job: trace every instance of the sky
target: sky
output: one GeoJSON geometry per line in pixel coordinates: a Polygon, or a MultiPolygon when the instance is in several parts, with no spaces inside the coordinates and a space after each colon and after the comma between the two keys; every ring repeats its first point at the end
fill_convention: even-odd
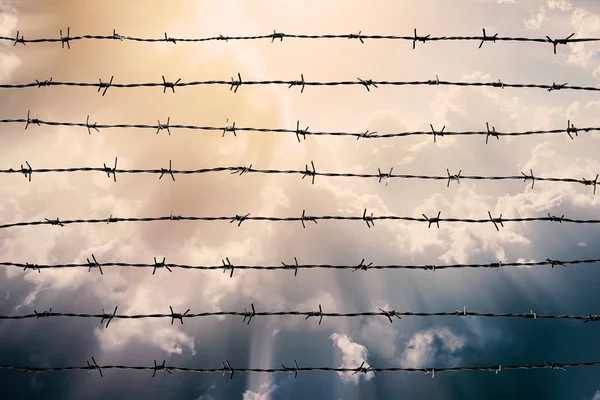
{"type": "MultiPolygon", "coordinates": [[[[431,368],[600,361],[599,325],[577,321],[460,317],[404,317],[392,324],[384,317],[305,319],[301,317],[255,317],[249,325],[237,317],[205,317],[172,324],[168,319],[113,320],[106,329],[97,320],[56,318],[0,321],[0,364],[43,366],[83,365],[93,357],[100,364],[152,365],[153,360],[183,367],[219,368],[226,359],[235,367],[276,368],[284,365],[347,367],[361,366],[431,368]]],[[[117,307],[122,314],[168,313],[170,309],[195,312],[229,310],[317,310],[319,303],[326,312],[361,312],[382,309],[430,312],[464,309],[489,313],[597,314],[599,272],[593,263],[560,268],[550,267],[421,271],[380,270],[376,271],[301,270],[296,278],[290,271],[236,271],[232,278],[218,271],[104,269],[104,275],[85,269],[26,270],[4,267],[0,272],[0,315],[19,315],[42,311],[97,313],[117,307]]],[[[512,262],[598,258],[597,228],[590,224],[508,223],[497,232],[491,224],[441,224],[439,229],[420,224],[380,220],[369,230],[362,221],[324,221],[308,225],[247,221],[239,227],[224,222],[168,222],[22,227],[0,230],[0,261],[43,264],[82,263],[94,253],[99,262],[151,263],[154,257],[181,264],[216,265],[227,257],[234,264],[277,265],[281,263],[358,264],[362,258],[375,264],[439,264],[512,262]]],[[[363,79],[481,81],[597,86],[600,78],[599,43],[560,45],[554,55],[550,44],[516,43],[438,42],[418,43],[414,51],[410,41],[303,40],[172,43],[77,41],[64,50],[59,43],[0,45],[0,82],[8,85],[38,80],[104,82],[114,75],[116,82],[158,82],[162,75],[171,80],[228,80],[240,73],[246,80],[297,79],[328,81],[363,79]]],[[[429,125],[454,131],[483,130],[487,121],[499,131],[563,129],[570,120],[577,127],[600,125],[600,103],[595,92],[459,87],[328,87],[242,86],[235,94],[225,86],[187,87],[163,94],[162,88],[109,89],[104,97],[93,88],[56,87],[0,90],[0,119],[33,117],[53,121],[96,122],[108,124],[165,122],[214,126],[226,125],[295,129],[297,121],[313,130],[386,133],[429,130],[429,125]]],[[[466,181],[446,187],[445,181],[355,179],[318,177],[313,184],[296,176],[215,173],[158,180],[156,175],[119,175],[116,182],[101,173],[34,174],[31,182],[17,174],[2,176],[0,218],[5,223],[50,219],[183,215],[274,215],[361,215],[365,208],[377,215],[436,215],[471,218],[502,214],[504,218],[555,215],[599,220],[600,200],[587,185],[554,182],[466,181]]],[[[236,137],[215,132],[114,129],[89,133],[83,128],[1,124],[0,169],[17,168],[27,160],[33,168],[100,167],[118,157],[120,168],[165,168],[190,169],[253,164],[255,168],[302,169],[313,160],[319,171],[373,173],[393,167],[395,173],[438,175],[461,170],[464,175],[517,175],[532,168],[535,175],[592,179],[600,170],[598,132],[580,133],[573,141],[565,134],[493,139],[486,145],[484,136],[408,137],[360,140],[349,137],[309,136],[299,144],[294,134],[238,132],[236,137]]],[[[482,29],[503,36],[600,37],[600,4],[592,0],[473,0],[365,1],[263,0],[130,1],[0,0],[0,36],[58,37],[59,31],[84,34],[164,37],[247,36],[276,32],[314,34],[385,34],[480,35],[482,29]]],[[[2,399],[87,399],[126,398],[211,400],[435,398],[443,399],[526,398],[598,400],[600,395],[597,367],[552,371],[459,372],[430,374],[414,373],[345,374],[312,372],[298,374],[236,374],[232,381],[220,374],[158,374],[154,379],[149,372],[104,370],[104,377],[80,372],[30,374],[1,370],[2,399]]]]}

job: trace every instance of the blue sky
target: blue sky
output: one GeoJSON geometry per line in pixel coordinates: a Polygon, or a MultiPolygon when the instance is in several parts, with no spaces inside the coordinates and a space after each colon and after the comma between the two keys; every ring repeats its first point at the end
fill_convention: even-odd
{"type": "MultiPolygon", "coordinates": [[[[357,367],[364,361],[371,366],[432,368],[521,364],[566,363],[600,360],[597,324],[570,321],[437,317],[407,317],[392,324],[385,318],[304,319],[291,317],[256,318],[247,326],[238,317],[187,319],[183,325],[162,320],[113,321],[107,330],[95,320],[51,318],[0,322],[0,363],[43,366],[82,365],[93,357],[101,364],[151,365],[154,359],[178,366],[217,368],[228,358],[232,365],[266,368],[284,365],[357,367]]],[[[253,302],[258,310],[317,310],[348,312],[388,309],[434,312],[467,308],[472,311],[584,315],[597,313],[599,272],[594,264],[566,268],[508,268],[499,270],[387,271],[358,272],[319,270],[288,272],[238,271],[233,276],[209,271],[156,271],[106,268],[103,276],[82,270],[0,271],[0,315],[17,315],[43,310],[96,313],[119,305],[119,313],[167,313],[168,309],[201,311],[242,310],[253,302]]],[[[161,75],[188,80],[227,79],[240,73],[247,79],[352,80],[356,78],[403,80],[497,81],[596,86],[600,77],[599,43],[559,46],[554,56],[551,44],[513,43],[438,42],[419,43],[384,41],[307,41],[287,39],[282,42],[145,43],[80,41],[63,50],[58,44],[0,45],[0,82],[17,83],[46,79],[96,82],[114,75],[119,82],[157,81],[161,75]]],[[[151,262],[154,257],[181,264],[219,264],[226,256],[234,263],[274,265],[297,257],[300,263],[356,264],[364,258],[377,264],[480,263],[598,258],[596,226],[565,224],[507,224],[498,232],[490,225],[441,224],[439,230],[419,224],[380,222],[369,230],[363,224],[332,221],[306,227],[264,223],[234,225],[200,222],[22,227],[0,231],[1,261],[48,263],[81,263],[93,253],[100,261],[151,262]]],[[[183,88],[173,95],[156,88],[108,91],[105,97],[88,88],[49,88],[2,91],[0,118],[24,118],[28,109],[41,120],[83,121],[87,115],[99,123],[173,123],[220,126],[235,120],[237,126],[296,128],[296,121],[315,130],[390,132],[428,130],[430,125],[456,131],[483,130],[487,121],[499,131],[561,129],[570,120],[578,127],[600,125],[599,101],[593,92],[441,87],[383,87],[367,92],[361,87],[305,88],[243,87],[235,94],[223,87],[183,88]]],[[[598,220],[600,200],[584,185],[536,181],[535,187],[517,182],[462,181],[447,188],[445,182],[391,180],[387,185],[364,179],[316,179],[314,185],[293,176],[180,175],[175,182],[150,176],[120,176],[116,183],[101,174],[36,174],[30,182],[20,176],[3,176],[0,216],[5,223],[52,218],[104,218],[108,216],[189,215],[301,215],[358,215],[366,208],[378,215],[436,215],[482,218],[490,211],[510,218],[553,214],[598,220]]],[[[410,137],[370,140],[311,136],[299,144],[294,135],[244,133],[222,138],[220,132],[172,131],[171,135],[139,130],[107,130],[89,135],[85,129],[2,125],[1,168],[15,168],[27,160],[36,168],[100,166],[118,156],[121,168],[162,168],[170,160],[180,169],[253,164],[256,168],[303,169],[312,159],[321,171],[374,173],[379,169],[409,174],[440,175],[461,169],[465,175],[517,175],[532,168],[536,175],[592,179],[600,170],[598,133],[581,133],[574,141],[563,135],[493,139],[487,146],[483,137],[410,137]]],[[[146,37],[193,37],[282,33],[348,33],[410,35],[413,29],[436,36],[493,34],[534,37],[600,37],[600,5],[591,0],[501,0],[326,2],[290,0],[286,2],[182,1],[172,6],[160,1],[29,2],[4,0],[0,2],[0,35],[13,36],[18,29],[27,38],[56,36],[69,25],[72,34],[119,34],[146,37]]],[[[213,400],[435,398],[445,399],[526,398],[598,400],[600,385],[595,367],[566,370],[438,373],[379,373],[360,376],[306,372],[295,380],[289,375],[237,374],[232,382],[219,374],[205,375],[104,371],[104,378],[83,372],[39,374],[0,371],[4,398],[80,399],[128,398],[213,400]]]]}

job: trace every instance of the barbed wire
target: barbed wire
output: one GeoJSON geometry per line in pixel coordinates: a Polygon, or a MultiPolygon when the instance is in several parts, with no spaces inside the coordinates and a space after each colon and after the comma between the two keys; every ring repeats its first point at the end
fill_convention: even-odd
{"type": "Polygon", "coordinates": [[[156,130],[156,135],[165,130],[171,136],[171,129],[177,129],[211,131],[222,131],[222,137],[229,133],[236,137],[238,132],[284,133],[296,135],[297,140],[301,143],[301,137],[305,140],[307,135],[322,136],[347,136],[359,139],[365,139],[388,138],[421,135],[433,136],[435,143],[437,137],[452,136],[486,135],[486,145],[490,137],[498,139],[502,136],[519,136],[542,135],[565,133],[573,140],[573,132],[577,137],[579,133],[587,132],[600,131],[600,127],[590,127],[576,128],[572,122],[568,120],[566,129],[541,130],[504,132],[496,131],[495,126],[491,128],[486,121],[486,131],[445,131],[446,125],[439,132],[430,124],[431,131],[420,131],[379,134],[375,132],[333,132],[311,131],[307,129],[300,129],[300,122],[297,120],[296,129],[274,128],[236,127],[235,121],[230,125],[228,119],[223,127],[174,124],[170,124],[170,116],[165,123],[161,123],[159,119],[156,125],[142,124],[106,124],[90,123],[88,114],[85,123],[48,121],[30,117],[30,112],[28,111],[27,119],[0,119],[0,123],[24,123],[26,130],[30,124],[50,126],[79,127],[85,128],[90,136],[93,131],[98,132],[102,129],[127,128],[156,130]]]}
{"type": "Polygon", "coordinates": [[[494,318],[514,318],[579,320],[585,323],[599,321],[600,315],[589,314],[589,316],[563,315],[538,315],[532,311],[524,313],[484,313],[468,311],[465,305],[462,310],[457,310],[450,312],[400,312],[393,310],[378,309],[381,311],[345,313],[333,312],[324,312],[320,303],[318,311],[256,311],[254,304],[252,302],[250,310],[238,311],[219,311],[195,313],[189,313],[190,309],[182,313],[175,313],[171,305],[169,314],[158,313],[150,314],[117,314],[118,305],[112,313],[106,313],[103,308],[102,314],[76,313],[69,313],[53,312],[51,307],[49,311],[37,312],[35,309],[33,314],[13,315],[0,315],[0,320],[13,320],[34,319],[56,317],[83,318],[93,318],[100,319],[102,324],[107,320],[106,329],[113,319],[152,319],[171,318],[171,326],[176,319],[183,324],[183,319],[204,317],[223,316],[243,316],[243,322],[249,324],[254,316],[304,316],[306,321],[311,317],[318,317],[320,326],[324,317],[363,317],[384,316],[393,324],[393,317],[399,319],[406,316],[425,317],[450,316],[466,317],[470,316],[494,318]]]}
{"type": "Polygon", "coordinates": [[[164,268],[170,272],[174,269],[197,270],[223,270],[223,273],[229,271],[232,278],[235,270],[259,270],[263,271],[286,270],[293,270],[296,277],[299,269],[326,269],[359,271],[391,269],[396,270],[419,270],[432,271],[450,269],[476,268],[497,269],[511,267],[529,267],[546,266],[567,268],[568,265],[589,264],[600,263],[600,259],[576,260],[555,260],[548,258],[544,261],[516,262],[500,262],[484,264],[453,264],[431,265],[376,265],[372,263],[366,263],[364,258],[359,264],[351,265],[307,264],[298,264],[298,260],[294,256],[294,264],[287,264],[283,262],[279,265],[264,266],[260,265],[233,265],[227,257],[222,260],[222,265],[193,265],[166,263],[166,257],[159,263],[154,257],[154,263],[133,263],[113,262],[99,263],[93,253],[86,263],[56,264],[50,265],[31,263],[0,262],[0,266],[21,268],[25,271],[30,270],[41,272],[41,269],[88,268],[88,272],[97,268],[102,276],[104,267],[131,268],[153,268],[153,276],[157,269],[164,268]]]}
{"type": "Polygon", "coordinates": [[[584,224],[599,224],[600,220],[592,219],[577,219],[549,215],[545,217],[521,217],[509,218],[495,217],[488,211],[488,218],[481,219],[467,218],[440,218],[441,212],[435,217],[427,217],[424,213],[422,217],[396,216],[391,215],[385,216],[379,216],[367,215],[367,209],[365,209],[362,216],[343,216],[339,215],[311,216],[306,215],[304,209],[300,217],[249,216],[250,214],[230,216],[184,216],[174,215],[154,217],[115,217],[111,215],[107,218],[99,219],[80,219],[62,220],[58,218],[52,219],[46,218],[42,221],[18,222],[0,225],[0,229],[27,226],[52,225],[62,227],[73,224],[89,224],[127,222],[185,221],[219,221],[232,223],[237,222],[238,227],[245,221],[294,222],[301,222],[305,229],[305,222],[316,222],[326,220],[349,221],[362,221],[366,223],[368,228],[374,227],[374,222],[383,220],[396,221],[419,222],[427,223],[429,228],[433,225],[439,227],[440,222],[477,224],[492,223],[498,232],[499,226],[504,227],[504,223],[511,222],[525,222],[546,221],[550,222],[584,224]]]}
{"type": "Polygon", "coordinates": [[[374,367],[369,365],[365,366],[365,361],[358,368],[337,367],[299,367],[297,360],[294,360],[294,367],[270,368],[234,368],[228,360],[221,363],[222,368],[202,368],[182,367],[166,365],[166,359],[159,365],[155,359],[153,366],[109,365],[98,365],[93,357],[91,361],[87,361],[85,366],[38,367],[11,365],[0,365],[0,370],[9,370],[33,373],[42,372],[61,372],[84,371],[92,372],[97,371],[103,377],[102,371],[111,369],[122,370],[153,371],[153,379],[157,372],[165,372],[171,375],[171,371],[201,373],[220,373],[229,375],[229,381],[233,380],[234,374],[242,372],[267,373],[286,373],[293,374],[296,379],[299,372],[314,371],[325,372],[351,373],[396,372],[417,372],[429,374],[434,378],[436,373],[466,371],[495,372],[496,374],[504,370],[535,370],[540,369],[563,370],[567,368],[600,366],[600,361],[596,361],[573,363],[558,363],[548,362],[536,365],[505,365],[483,366],[467,366],[432,368],[374,367]]]}
{"type": "Polygon", "coordinates": [[[430,175],[393,174],[393,166],[388,172],[384,172],[379,168],[377,174],[337,172],[317,172],[313,160],[310,169],[307,163],[304,170],[259,169],[253,168],[251,163],[248,167],[242,166],[229,166],[206,168],[191,170],[177,170],[172,168],[172,160],[169,160],[169,168],[151,169],[117,169],[118,158],[115,158],[114,167],[108,167],[105,162],[103,167],[40,168],[34,170],[27,160],[25,168],[22,163],[20,169],[0,169],[0,174],[23,174],[30,182],[33,173],[63,173],[86,172],[98,172],[107,174],[108,179],[112,177],[116,183],[116,174],[154,174],[159,175],[159,180],[168,174],[174,182],[176,174],[187,175],[223,172],[230,172],[230,174],[264,174],[301,175],[302,179],[309,177],[312,184],[314,184],[315,177],[320,176],[338,178],[348,178],[378,179],[380,184],[385,179],[386,185],[392,179],[441,180],[446,182],[448,188],[451,182],[456,181],[459,185],[461,180],[484,180],[495,181],[504,180],[531,181],[532,190],[536,181],[575,183],[593,187],[593,194],[595,194],[600,174],[596,174],[595,178],[589,179],[546,177],[535,176],[531,168],[528,175],[522,171],[520,175],[497,176],[463,175],[461,170],[453,175],[447,168],[447,175],[436,176],[430,175]]]}
{"type": "Polygon", "coordinates": [[[247,40],[259,40],[270,39],[272,43],[276,40],[282,42],[284,38],[303,39],[352,39],[364,44],[364,40],[386,40],[411,41],[414,50],[417,42],[462,41],[477,41],[480,49],[484,43],[511,42],[546,43],[552,45],[555,55],[558,45],[566,45],[570,43],[595,42],[600,41],[600,38],[575,38],[573,33],[565,38],[553,39],[548,36],[541,38],[498,36],[498,32],[488,36],[484,27],[482,36],[444,36],[418,35],[415,28],[412,36],[382,35],[366,35],[361,32],[346,34],[290,34],[274,31],[270,34],[246,36],[225,36],[221,35],[209,37],[195,38],[183,38],[171,37],[165,32],[163,38],[144,38],[117,34],[114,28],[112,35],[80,35],[70,36],[70,27],[68,27],[66,36],[61,29],[59,38],[47,38],[25,39],[23,35],[19,38],[20,31],[17,32],[15,37],[1,36],[0,40],[12,42],[14,47],[18,44],[35,43],[61,43],[62,48],[70,49],[70,42],[82,40],[112,40],[156,43],[157,42],[173,43],[182,42],[236,41],[247,40]]]}
{"type": "Polygon", "coordinates": [[[305,81],[303,73],[300,80],[255,80],[243,81],[240,73],[237,73],[237,79],[232,77],[230,81],[222,80],[216,80],[181,82],[181,77],[174,81],[168,81],[162,75],[162,82],[130,83],[113,83],[114,75],[109,82],[103,82],[99,78],[99,83],[83,82],[53,81],[52,79],[22,84],[0,84],[0,88],[7,89],[19,89],[36,87],[40,88],[51,86],[86,87],[98,87],[98,92],[102,91],[103,97],[109,87],[124,88],[162,87],[165,94],[168,89],[175,93],[175,87],[201,86],[208,85],[229,86],[234,93],[242,86],[286,85],[291,88],[299,85],[302,94],[306,86],[364,86],[367,91],[380,86],[430,86],[486,87],[509,88],[527,88],[544,89],[548,92],[562,90],[593,91],[600,91],[600,87],[580,86],[569,85],[565,83],[561,84],[551,83],[553,85],[525,83],[505,83],[500,80],[496,82],[479,82],[447,81],[439,80],[437,75],[435,80],[415,81],[378,81],[358,78],[352,81],[305,81]]]}

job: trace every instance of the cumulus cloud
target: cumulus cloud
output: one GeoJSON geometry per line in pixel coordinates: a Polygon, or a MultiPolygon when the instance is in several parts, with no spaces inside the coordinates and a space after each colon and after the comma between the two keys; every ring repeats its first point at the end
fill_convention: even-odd
{"type": "Polygon", "coordinates": [[[466,340],[465,336],[455,334],[449,328],[443,327],[441,328],[434,328],[421,331],[411,336],[402,355],[402,364],[408,367],[417,368],[429,367],[435,362],[451,366],[458,364],[461,358],[457,355],[465,346],[466,340]]]}
{"type": "Polygon", "coordinates": [[[549,9],[554,10],[568,11],[572,9],[573,5],[567,0],[547,0],[547,5],[549,9]]]}
{"type": "Polygon", "coordinates": [[[530,18],[523,21],[527,29],[536,30],[541,28],[544,23],[547,19],[545,10],[542,6],[537,13],[535,13],[531,12],[531,14],[530,18]]]}
{"type": "MultiPolygon", "coordinates": [[[[342,368],[359,368],[362,363],[364,368],[368,368],[370,366],[367,362],[368,352],[366,347],[360,344],[353,342],[351,338],[346,334],[334,333],[330,337],[334,344],[342,353],[342,368]]],[[[359,383],[361,376],[367,381],[371,380],[374,376],[373,372],[354,374],[351,372],[337,372],[343,381],[350,382],[355,384],[359,383]]]]}
{"type": "Polygon", "coordinates": [[[243,400],[267,400],[271,399],[271,395],[278,389],[277,385],[273,383],[262,383],[257,391],[253,391],[247,390],[243,393],[243,400]]]}

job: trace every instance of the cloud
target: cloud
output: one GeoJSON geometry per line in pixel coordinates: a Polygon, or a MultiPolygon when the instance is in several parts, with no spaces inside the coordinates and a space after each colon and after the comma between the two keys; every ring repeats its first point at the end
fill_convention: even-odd
{"type": "MultiPolygon", "coordinates": [[[[364,361],[363,368],[368,368],[369,364],[366,363],[368,354],[366,347],[360,344],[353,342],[351,338],[345,334],[335,333],[330,336],[330,338],[342,353],[342,368],[359,368],[364,361]]],[[[374,372],[355,374],[351,372],[339,372],[338,374],[343,381],[350,382],[355,384],[359,383],[361,377],[368,381],[374,377],[374,372]]]]}
{"type": "Polygon", "coordinates": [[[591,400],[600,400],[600,390],[598,390],[592,398],[591,400]]]}
{"type": "Polygon", "coordinates": [[[547,0],[547,5],[549,9],[553,10],[555,9],[563,11],[568,11],[572,9],[573,5],[567,0],[547,0]]]}
{"type": "Polygon", "coordinates": [[[262,383],[257,392],[246,390],[243,394],[243,400],[270,400],[271,396],[278,388],[277,384],[271,383],[262,383]]]}
{"type": "Polygon", "coordinates": [[[406,345],[406,349],[402,355],[402,364],[408,367],[417,368],[430,367],[436,360],[451,366],[459,363],[460,359],[456,354],[464,348],[466,343],[466,337],[453,333],[449,328],[443,327],[441,328],[434,328],[418,332],[411,337],[406,345]]]}
{"type": "MultiPolygon", "coordinates": [[[[600,15],[582,8],[575,8],[571,14],[571,24],[576,37],[597,37],[600,33],[600,15]]],[[[569,63],[583,67],[587,67],[589,62],[600,49],[600,45],[596,43],[573,43],[571,46],[571,53],[568,59],[569,63]]]]}
{"type": "Polygon", "coordinates": [[[523,21],[527,29],[535,30],[541,28],[543,24],[546,20],[547,19],[545,10],[542,6],[536,15],[532,11],[531,13],[531,17],[530,18],[523,21]]]}

